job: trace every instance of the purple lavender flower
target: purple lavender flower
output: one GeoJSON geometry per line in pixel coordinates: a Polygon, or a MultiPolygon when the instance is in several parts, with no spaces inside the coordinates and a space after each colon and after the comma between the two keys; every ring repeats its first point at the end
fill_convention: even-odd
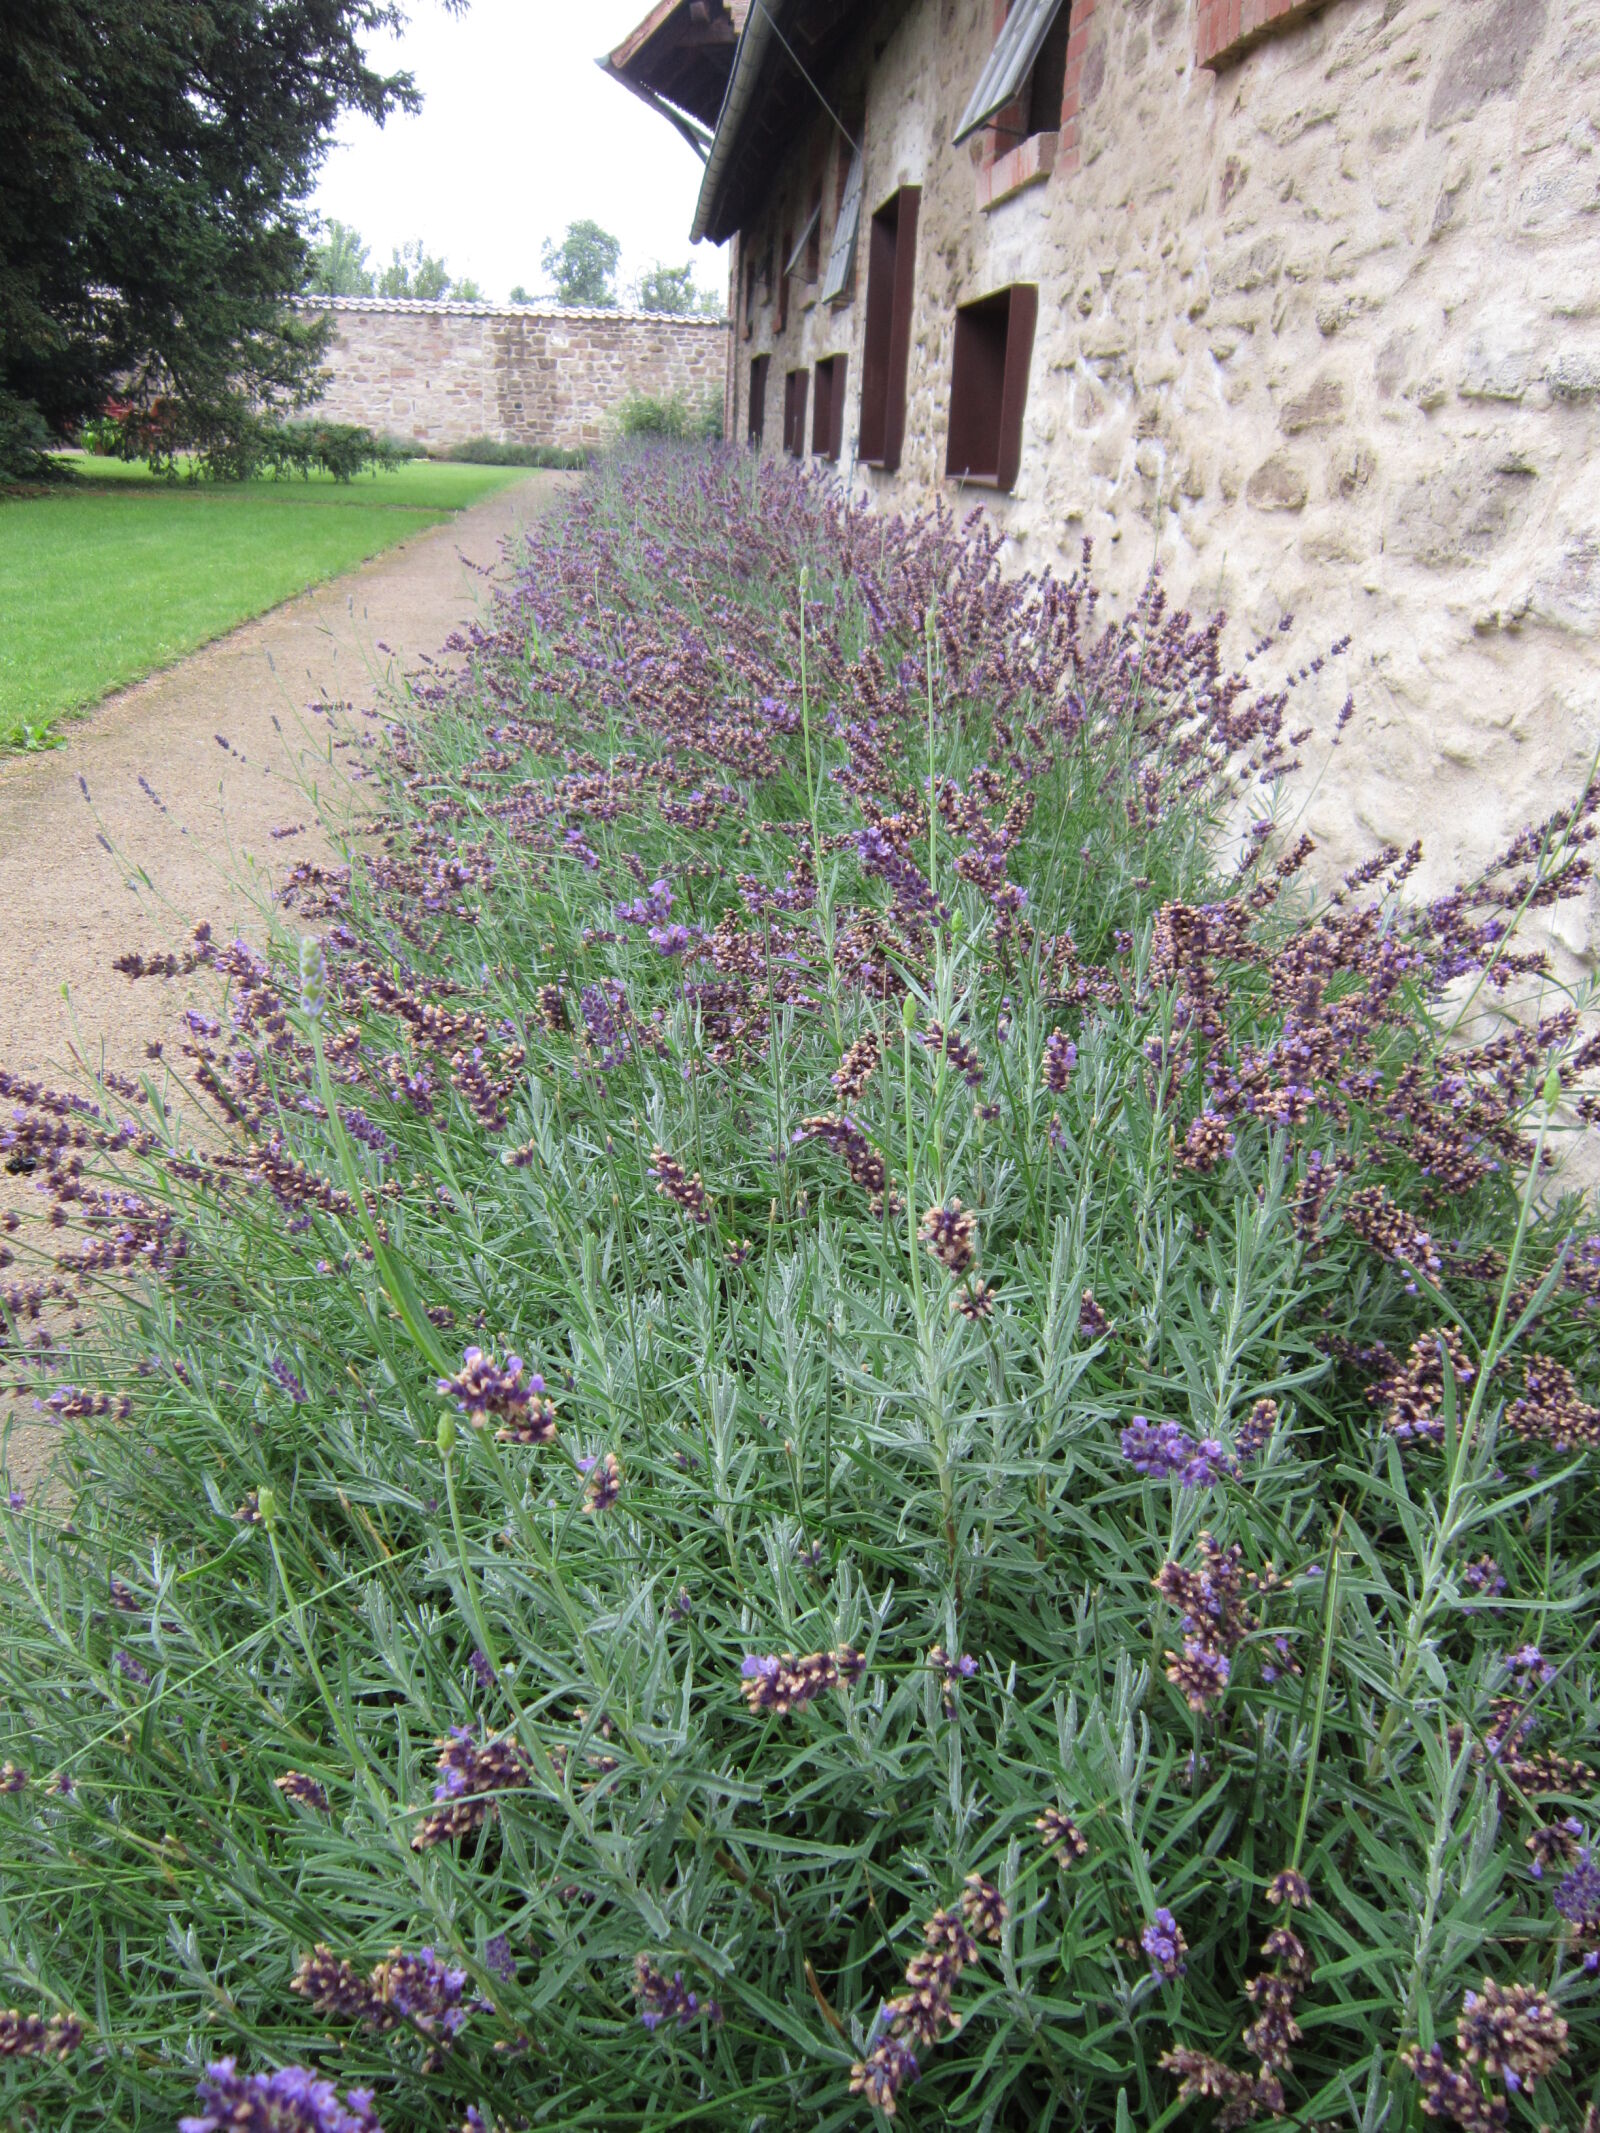
{"type": "Polygon", "coordinates": [[[479,1686],[486,1692],[492,1690],[496,1684],[496,1678],[493,1667],[486,1654],[480,1649],[475,1648],[470,1656],[469,1663],[472,1672],[479,1686]]]}
{"type": "Polygon", "coordinates": [[[1077,1065],[1078,1056],[1076,1044],[1060,1030],[1054,1030],[1046,1040],[1042,1070],[1045,1085],[1051,1092],[1059,1094],[1065,1091],[1071,1075],[1077,1065]]]}
{"type": "Polygon", "coordinates": [[[1556,1909],[1583,1934],[1600,1934],[1600,1868],[1596,1867],[1591,1848],[1585,1847],[1569,1872],[1557,1886],[1553,1899],[1556,1909]]]}
{"type": "Polygon", "coordinates": [[[1506,1656],[1504,1663],[1512,1674],[1520,1679],[1523,1686],[1546,1685],[1556,1678],[1557,1669],[1543,1658],[1538,1646],[1529,1644],[1506,1656]]]}
{"type": "Polygon", "coordinates": [[[27,1499],[24,1491],[19,1488],[11,1488],[8,1493],[7,1500],[8,1508],[13,1512],[19,1512],[25,1509],[27,1504],[27,1499]]]}
{"type": "Polygon", "coordinates": [[[1233,1462],[1218,1438],[1207,1438],[1199,1441],[1184,1465],[1179,1476],[1180,1484],[1187,1488],[1210,1487],[1233,1469],[1233,1462]]]}
{"type": "Polygon", "coordinates": [[[1153,1426],[1142,1414],[1136,1414],[1129,1426],[1122,1431],[1120,1440],[1123,1456],[1141,1476],[1155,1479],[1172,1477],[1180,1473],[1192,1449],[1192,1442],[1176,1423],[1168,1421],[1153,1426]]]}
{"type": "Polygon", "coordinates": [[[142,1687],[150,1685],[152,1677],[147,1668],[133,1655],[124,1650],[118,1650],[113,1656],[113,1662],[125,1678],[134,1684],[142,1687]]]}
{"type": "Polygon", "coordinates": [[[504,1423],[496,1436],[518,1444],[544,1444],[556,1434],[556,1410],[546,1395],[545,1380],[536,1372],[524,1379],[524,1363],[518,1355],[508,1355],[503,1366],[475,1345],[464,1350],[462,1369],[453,1377],[437,1380],[439,1394],[452,1398],[474,1428],[482,1429],[492,1417],[504,1423]]]}
{"type": "Polygon", "coordinates": [[[1187,1941],[1171,1910],[1161,1907],[1156,1910],[1141,1936],[1141,1943],[1148,1957],[1154,1973],[1170,1979],[1183,1975],[1186,1969],[1187,1941]]]}
{"type": "Polygon", "coordinates": [[[1153,1425],[1142,1415],[1135,1415],[1130,1425],[1122,1431],[1120,1441],[1123,1455],[1140,1475],[1155,1479],[1176,1479],[1185,1488],[1211,1487],[1225,1475],[1236,1471],[1236,1462],[1217,1438],[1206,1438],[1197,1443],[1173,1421],[1153,1425]]]}
{"type": "Polygon", "coordinates": [[[492,1937],[485,1946],[484,1963],[487,1969],[507,1983],[516,1982],[517,1968],[507,1934],[501,1933],[492,1937]]]}
{"type": "Polygon", "coordinates": [[[1462,1581],[1469,1591],[1489,1597],[1501,1595],[1508,1590],[1507,1581],[1497,1562],[1492,1556],[1485,1554],[1468,1563],[1462,1572],[1462,1581]]]}
{"type": "Polygon", "coordinates": [[[468,1975],[464,1969],[441,1962],[433,1948],[424,1946],[415,1957],[397,1953],[379,1967],[383,1980],[383,2002],[425,2032],[454,2036],[469,2017],[470,2008],[462,2003],[468,1975]]]}
{"type": "Polygon", "coordinates": [[[339,1116],[351,1138],[366,1146],[383,1159],[391,1163],[398,1159],[398,1147],[389,1135],[359,1107],[340,1107],[339,1116]]]}
{"type": "Polygon", "coordinates": [[[287,1394],[292,1404],[306,1404],[309,1398],[306,1388],[294,1370],[280,1358],[270,1358],[267,1366],[269,1375],[287,1394]]]}
{"type": "Polygon", "coordinates": [[[652,883],[643,897],[617,907],[616,916],[625,923],[647,928],[664,926],[674,906],[674,894],[664,877],[652,883]]]}
{"type": "Polygon", "coordinates": [[[581,1460],[577,1463],[589,1474],[583,1501],[583,1511],[590,1515],[601,1514],[613,1507],[620,1497],[622,1476],[620,1463],[612,1452],[607,1452],[597,1459],[581,1460]]]}
{"type": "Polygon", "coordinates": [[[238,2073],[235,2059],[228,2057],[209,2065],[197,2089],[200,2111],[179,2120],[178,2133],[382,2133],[370,2090],[351,2089],[341,2101],[333,2083],[300,2065],[246,2076],[238,2073]]]}
{"type": "Polygon", "coordinates": [[[946,917],[945,908],[914,864],[895,849],[875,825],[858,833],[856,840],[857,856],[864,873],[884,880],[891,890],[896,915],[909,927],[946,917]]]}
{"type": "Polygon", "coordinates": [[[668,926],[655,927],[650,930],[648,937],[651,943],[663,957],[673,958],[684,954],[695,945],[695,936],[688,927],[680,923],[674,923],[668,926]]]}
{"type": "Polygon", "coordinates": [[[606,985],[585,986],[580,997],[580,1012],[589,1043],[598,1054],[602,1069],[609,1071],[623,1064],[632,1053],[632,1039],[626,1024],[626,1004],[622,986],[613,980],[606,985]]]}
{"type": "Polygon", "coordinates": [[[702,2013],[714,2023],[720,2022],[722,2011],[715,2000],[701,2001],[697,1994],[685,1986],[681,1972],[675,1972],[670,1980],[642,1953],[635,1960],[634,1992],[639,2005],[641,2025],[652,2034],[664,2021],[674,2021],[682,2029],[702,2013]]]}

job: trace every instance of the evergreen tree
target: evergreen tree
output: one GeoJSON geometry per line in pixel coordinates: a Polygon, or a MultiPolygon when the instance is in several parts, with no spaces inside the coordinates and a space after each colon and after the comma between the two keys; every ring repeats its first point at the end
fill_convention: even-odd
{"type": "Polygon", "coordinates": [[[313,385],[327,327],[289,312],[284,296],[305,286],[310,262],[305,206],[339,114],[352,110],[377,121],[420,102],[411,76],[370,66],[363,46],[405,21],[397,0],[33,0],[0,8],[0,465],[25,466],[41,420],[57,436],[102,404],[109,391],[167,400],[196,442],[221,433],[250,406],[293,406],[313,385]]]}

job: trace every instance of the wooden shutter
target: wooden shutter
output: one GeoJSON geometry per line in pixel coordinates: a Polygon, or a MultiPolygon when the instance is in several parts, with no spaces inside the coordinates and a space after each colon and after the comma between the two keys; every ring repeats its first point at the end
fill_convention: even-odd
{"type": "Polygon", "coordinates": [[[1070,0],[1016,0],[978,80],[952,141],[957,146],[987,123],[1018,95],[1061,8],[1070,0]]]}
{"type": "Polygon", "coordinates": [[[946,463],[946,476],[1008,493],[1020,473],[1022,434],[1038,308],[1037,286],[1020,283],[959,307],[956,316],[946,463]]]}
{"type": "Polygon", "coordinates": [[[819,302],[826,303],[837,301],[848,293],[853,276],[863,188],[863,159],[858,149],[853,154],[838,212],[827,266],[819,294],[819,302]]]}
{"type": "Polygon", "coordinates": [[[902,187],[871,219],[860,414],[859,457],[863,463],[889,472],[898,469],[904,440],[907,385],[915,290],[915,259],[920,187],[902,187]]]}
{"type": "Polygon", "coordinates": [[[770,358],[766,353],[753,358],[750,367],[750,393],[747,420],[747,436],[750,443],[759,448],[763,440],[767,380],[770,358]]]}

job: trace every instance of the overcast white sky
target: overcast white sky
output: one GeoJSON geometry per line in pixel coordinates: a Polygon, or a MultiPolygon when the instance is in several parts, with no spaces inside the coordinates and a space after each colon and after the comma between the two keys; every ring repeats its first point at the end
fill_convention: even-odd
{"type": "MultiPolygon", "coordinates": [[[[323,170],[314,203],[319,214],[355,225],[370,247],[369,262],[386,263],[394,246],[418,237],[457,275],[473,275],[490,299],[504,299],[517,282],[541,294],[540,245],[576,219],[593,218],[623,241],[623,283],[657,259],[681,266],[691,255],[688,238],[702,166],[676,131],[594,65],[648,13],[651,0],[472,0],[466,15],[450,17],[432,0],[412,0],[409,31],[372,47],[375,63],[410,68],[425,99],[418,115],[391,119],[383,129],[347,116],[323,170]]],[[[720,292],[726,287],[726,262],[720,249],[703,245],[694,252],[697,281],[720,292]]]]}

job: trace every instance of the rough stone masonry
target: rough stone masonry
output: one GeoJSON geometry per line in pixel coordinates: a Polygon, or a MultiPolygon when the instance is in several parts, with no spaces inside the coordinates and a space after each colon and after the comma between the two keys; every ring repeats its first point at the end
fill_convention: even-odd
{"type": "MultiPolygon", "coordinates": [[[[1288,809],[1314,832],[1331,868],[1422,833],[1432,886],[1483,860],[1516,828],[1577,793],[1600,738],[1600,0],[1331,0],[1321,7],[1207,0],[1073,0],[1076,71],[1052,170],[1037,161],[1002,198],[977,139],[955,148],[951,136],[995,41],[995,0],[912,0],[878,12],[823,91],[864,140],[867,213],[908,184],[922,187],[904,456],[897,474],[849,467],[858,428],[865,271],[852,301],[830,308],[797,282],[786,316],[758,276],[751,310],[742,263],[733,434],[743,435],[752,358],[769,353],[774,392],[789,368],[848,354],[844,472],[887,510],[983,502],[1006,535],[1008,568],[1070,564],[1085,533],[1116,592],[1131,596],[1156,558],[1182,605],[1231,611],[1236,651],[1292,610],[1306,655],[1349,632],[1353,651],[1308,692],[1320,724],[1288,809]],[[944,477],[956,306],[1018,281],[1040,289],[1019,481],[1008,497],[964,489],[944,477]],[[1344,687],[1355,687],[1357,719],[1335,752],[1325,738],[1344,687]],[[1196,62],[1247,20],[1257,27],[1228,65],[1196,62]]],[[[746,264],[802,219],[819,169],[827,172],[826,260],[840,148],[827,110],[794,125],[785,158],[739,220],[746,264]]],[[[1600,892],[1591,909],[1561,905],[1550,923],[1576,951],[1600,957],[1600,892]]]]}
{"type": "Polygon", "coordinates": [[[334,335],[327,363],[331,375],[318,412],[435,448],[478,438],[572,449],[600,443],[619,404],[632,395],[681,398],[696,409],[723,400],[729,332],[725,320],[615,310],[507,308],[486,304],[364,298],[317,299],[308,309],[333,315],[334,335]]]}

